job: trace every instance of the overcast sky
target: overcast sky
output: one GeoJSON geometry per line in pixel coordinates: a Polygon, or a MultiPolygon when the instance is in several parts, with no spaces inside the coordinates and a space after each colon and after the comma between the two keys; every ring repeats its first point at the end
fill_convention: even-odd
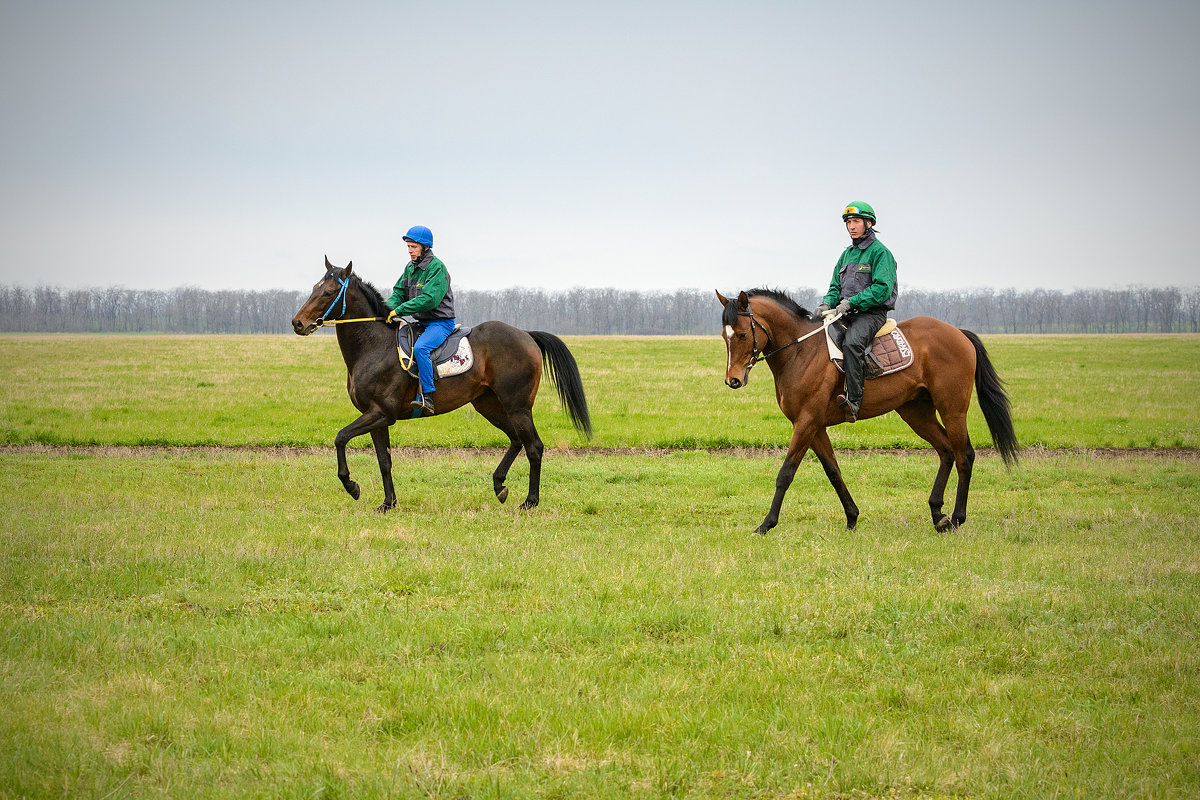
{"type": "Polygon", "coordinates": [[[69,287],[307,289],[319,277],[325,255],[386,288],[408,260],[400,237],[413,224],[429,225],[458,290],[528,287],[720,288],[825,286],[847,238],[839,212],[852,199],[875,205],[882,239],[898,258],[901,288],[925,289],[1194,286],[1200,175],[1200,5],[1193,0],[949,2],[454,2],[76,2],[0,0],[0,283],[69,287]]]}

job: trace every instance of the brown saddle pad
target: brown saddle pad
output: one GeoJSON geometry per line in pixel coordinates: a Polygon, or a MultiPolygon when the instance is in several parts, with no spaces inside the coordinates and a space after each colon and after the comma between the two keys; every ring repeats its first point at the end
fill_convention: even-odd
{"type": "MultiPolygon", "coordinates": [[[[864,367],[864,378],[869,379],[885,376],[904,369],[913,363],[914,357],[912,349],[904,335],[897,326],[893,329],[874,338],[866,356],[864,367]]],[[[843,361],[839,359],[832,359],[838,370],[844,373],[843,361]]]]}

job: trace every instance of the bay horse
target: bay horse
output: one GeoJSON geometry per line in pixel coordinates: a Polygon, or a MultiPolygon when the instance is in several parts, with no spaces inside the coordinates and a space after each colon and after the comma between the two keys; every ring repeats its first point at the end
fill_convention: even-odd
{"type": "MultiPolygon", "coordinates": [[[[879,416],[894,410],[923,439],[931,444],[939,458],[939,469],[928,501],[936,530],[942,533],[965,523],[968,494],[975,453],[968,434],[966,417],[974,384],[991,437],[1006,466],[1016,464],[1019,450],[1005,390],[978,335],[930,317],[917,317],[898,324],[914,352],[914,363],[901,371],[867,381],[858,420],[879,416]],[[942,512],[944,493],[952,466],[957,469],[957,493],[953,513],[948,516],[942,512]]],[[[827,355],[822,321],[782,292],[766,289],[743,290],[734,301],[716,292],[723,309],[723,334],[728,356],[725,383],[734,390],[746,385],[753,365],[765,360],[774,376],[778,406],[794,427],[787,453],[778,474],[771,508],[755,532],[763,534],[776,526],[784,497],[805,454],[811,447],[841,501],[849,529],[855,529],[860,512],[845,485],[826,429],[844,421],[844,409],[835,402],[844,379],[827,355]]]]}
{"type": "MultiPolygon", "coordinates": [[[[528,496],[519,508],[528,510],[539,504],[541,462],[544,448],[533,421],[532,409],[545,365],[574,427],[590,439],[592,426],[576,360],[560,338],[542,331],[524,331],[499,321],[488,321],[474,327],[468,338],[474,350],[474,366],[460,375],[439,379],[435,398],[436,414],[445,414],[469,403],[488,421],[508,436],[511,443],[493,474],[493,490],[502,504],[509,497],[505,481],[510,467],[523,447],[530,466],[528,496]]],[[[348,441],[367,433],[371,434],[384,488],[384,503],[375,510],[382,514],[396,506],[390,451],[390,426],[398,420],[412,418],[411,404],[420,382],[400,366],[396,330],[384,322],[390,310],[376,288],[353,273],[352,261],[344,269],[333,266],[326,257],[325,272],[291,322],[296,335],[309,335],[323,325],[336,325],[337,341],[348,370],[347,391],[360,416],[337,433],[335,440],[339,478],[347,492],[357,501],[361,487],[351,479],[345,453],[348,441]]]]}

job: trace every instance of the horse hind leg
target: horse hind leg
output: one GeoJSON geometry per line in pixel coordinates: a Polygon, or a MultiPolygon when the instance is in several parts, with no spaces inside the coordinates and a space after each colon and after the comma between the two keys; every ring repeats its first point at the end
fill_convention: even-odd
{"type": "Polygon", "coordinates": [[[494,493],[502,504],[508,499],[509,489],[505,484],[510,468],[522,450],[523,446],[511,421],[494,394],[488,393],[475,400],[472,404],[481,415],[509,437],[510,444],[492,475],[494,493]]]}
{"type": "Polygon", "coordinates": [[[510,438],[510,444],[493,474],[493,489],[500,503],[505,503],[509,495],[509,490],[505,483],[509,470],[520,452],[523,446],[514,438],[510,438]]]}
{"type": "Polygon", "coordinates": [[[967,515],[967,504],[975,457],[975,451],[971,445],[965,413],[942,416],[946,423],[945,427],[950,445],[952,449],[958,476],[955,506],[951,516],[951,525],[956,528],[965,523],[967,515]]]}
{"type": "Polygon", "coordinates": [[[529,481],[529,489],[527,497],[520,507],[523,511],[537,507],[540,501],[540,476],[544,446],[538,434],[532,418],[531,411],[523,410],[513,415],[514,426],[523,445],[530,466],[529,481]]]}
{"type": "Polygon", "coordinates": [[[926,396],[906,404],[896,409],[897,413],[918,435],[932,446],[939,458],[939,468],[928,501],[934,526],[938,532],[946,532],[956,525],[952,518],[943,513],[945,488],[951,471],[955,464],[954,451],[945,430],[937,419],[935,410],[930,399],[926,396]]]}

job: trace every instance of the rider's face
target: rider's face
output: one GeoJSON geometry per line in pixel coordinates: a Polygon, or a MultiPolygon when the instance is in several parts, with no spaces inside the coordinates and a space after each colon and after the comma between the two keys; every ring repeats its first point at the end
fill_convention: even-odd
{"type": "Polygon", "coordinates": [[[867,223],[864,219],[857,217],[852,217],[845,220],[846,227],[848,232],[852,238],[859,238],[864,235],[867,227],[867,223]]]}
{"type": "Polygon", "coordinates": [[[414,262],[419,260],[422,254],[423,246],[416,242],[408,241],[406,242],[410,258],[414,262]]]}

